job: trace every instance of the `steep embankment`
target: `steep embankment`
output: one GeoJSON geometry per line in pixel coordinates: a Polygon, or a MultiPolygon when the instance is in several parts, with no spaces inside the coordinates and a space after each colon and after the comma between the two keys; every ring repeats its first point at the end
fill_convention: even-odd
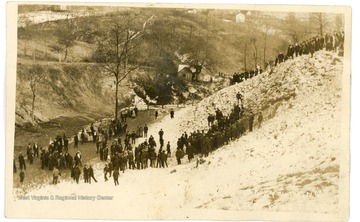
{"type": "Polygon", "coordinates": [[[245,98],[244,105],[256,113],[263,110],[266,121],[263,126],[222,148],[215,152],[208,160],[209,165],[202,166],[195,178],[189,185],[187,201],[192,207],[233,210],[256,210],[265,209],[285,211],[298,210],[305,212],[334,212],[337,208],[338,201],[339,169],[341,108],[340,106],[341,96],[342,58],[327,52],[319,52],[312,58],[305,56],[289,61],[276,68],[272,74],[265,73],[241,84],[224,89],[217,94],[202,101],[195,108],[196,112],[189,111],[186,115],[188,120],[182,124],[182,128],[206,128],[206,114],[218,107],[225,113],[229,113],[232,104],[236,102],[235,95],[237,91],[243,92],[245,98]]]}
{"type": "MultiPolygon", "coordinates": [[[[43,67],[44,78],[36,83],[35,117],[37,121],[41,122],[50,120],[58,116],[69,116],[96,117],[111,113],[113,98],[111,89],[106,81],[107,77],[96,64],[84,64],[48,63],[43,63],[39,62],[38,65],[43,67]]],[[[23,125],[31,120],[31,112],[32,92],[30,88],[29,73],[33,65],[25,60],[18,63],[17,78],[16,105],[16,125],[23,125]]]]}
{"type": "MultiPolygon", "coordinates": [[[[128,170],[120,176],[120,186],[114,186],[112,181],[105,182],[99,179],[98,183],[90,185],[82,183],[78,185],[66,179],[56,186],[44,185],[41,189],[30,191],[31,194],[98,195],[113,195],[117,204],[107,206],[109,210],[122,209],[122,206],[131,206],[139,211],[138,217],[160,218],[172,210],[182,208],[182,210],[198,208],[203,209],[256,211],[255,210],[310,212],[332,213],[336,211],[339,200],[338,190],[339,182],[339,168],[341,105],[342,58],[327,52],[317,52],[313,58],[303,56],[287,62],[277,67],[272,74],[265,73],[243,83],[222,90],[193,107],[188,107],[175,113],[175,119],[170,120],[167,115],[160,121],[150,126],[150,134],[155,134],[160,127],[165,130],[165,141],[175,141],[182,132],[206,128],[206,119],[208,112],[213,112],[215,106],[228,113],[235,100],[235,94],[239,89],[245,95],[244,106],[256,112],[263,110],[265,120],[262,126],[221,148],[215,151],[207,158],[205,163],[195,168],[195,161],[180,165],[172,165],[165,169],[128,170]]],[[[96,178],[102,178],[103,163],[93,160],[96,178]]]]}

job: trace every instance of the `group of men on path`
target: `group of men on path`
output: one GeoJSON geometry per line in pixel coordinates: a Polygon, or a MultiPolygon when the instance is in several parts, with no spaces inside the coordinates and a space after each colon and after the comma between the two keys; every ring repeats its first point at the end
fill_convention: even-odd
{"type": "Polygon", "coordinates": [[[319,35],[308,39],[299,44],[297,43],[293,44],[289,44],[286,54],[280,53],[278,55],[275,59],[275,66],[289,59],[292,59],[296,57],[310,54],[312,58],[314,54],[318,50],[334,51],[334,52],[338,51],[339,55],[343,55],[344,43],[344,31],[340,32],[334,32],[334,34],[326,33],[324,37],[319,35]]]}

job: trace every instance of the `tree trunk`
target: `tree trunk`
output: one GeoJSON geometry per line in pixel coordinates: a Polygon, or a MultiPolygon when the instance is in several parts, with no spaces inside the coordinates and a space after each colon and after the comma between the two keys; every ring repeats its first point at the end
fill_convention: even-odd
{"type": "Polygon", "coordinates": [[[247,50],[245,45],[244,54],[244,68],[246,72],[247,69],[247,50]]]}
{"type": "Polygon", "coordinates": [[[34,88],[32,91],[33,93],[32,97],[32,101],[31,116],[33,124],[35,124],[35,118],[34,114],[35,104],[36,93],[34,88]]]}
{"type": "Polygon", "coordinates": [[[65,61],[67,57],[68,52],[68,48],[69,47],[65,46],[65,53],[63,61],[65,61]]]}
{"type": "Polygon", "coordinates": [[[266,66],[265,68],[266,64],[266,54],[267,40],[267,28],[266,26],[265,38],[264,43],[263,58],[263,67],[265,70],[266,66]]]}
{"type": "Polygon", "coordinates": [[[120,79],[116,78],[116,90],[115,95],[116,99],[115,104],[115,120],[117,123],[118,117],[118,92],[119,84],[119,80],[120,79]]]}
{"type": "Polygon", "coordinates": [[[25,39],[24,50],[24,57],[28,56],[27,55],[27,42],[25,39]]]}

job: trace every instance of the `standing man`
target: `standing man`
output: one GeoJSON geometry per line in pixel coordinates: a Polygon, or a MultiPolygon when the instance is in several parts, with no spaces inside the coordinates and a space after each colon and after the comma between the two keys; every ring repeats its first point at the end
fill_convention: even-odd
{"type": "Polygon", "coordinates": [[[171,156],[171,150],[170,146],[170,142],[169,140],[166,148],[168,158],[169,157],[171,156]]]}
{"type": "Polygon", "coordinates": [[[143,129],[144,133],[144,137],[147,138],[148,127],[146,123],[143,129]]]}
{"type": "Polygon", "coordinates": [[[259,129],[261,126],[261,124],[263,120],[263,117],[262,112],[260,112],[258,117],[259,129]]]}
{"type": "Polygon", "coordinates": [[[181,163],[181,158],[182,158],[184,153],[183,153],[182,149],[178,148],[177,147],[176,156],[176,157],[178,165],[182,164],[181,163]]]}
{"type": "Polygon", "coordinates": [[[27,158],[31,165],[33,162],[33,148],[32,150],[31,146],[29,142],[27,149],[27,158]]]}
{"type": "Polygon", "coordinates": [[[60,174],[59,169],[58,171],[57,167],[54,167],[53,174],[53,183],[55,186],[58,182],[58,178],[60,174]]]}
{"type": "Polygon", "coordinates": [[[79,183],[79,180],[81,173],[79,166],[75,166],[73,170],[74,174],[74,178],[77,184],[79,183]]]}
{"type": "Polygon", "coordinates": [[[34,157],[37,156],[35,157],[39,157],[39,148],[37,142],[35,142],[34,146],[33,144],[33,149],[34,157]]]}
{"type": "Polygon", "coordinates": [[[22,152],[20,152],[18,157],[19,161],[20,168],[21,172],[22,170],[26,170],[26,165],[24,157],[22,154],[22,152]]]}
{"type": "Polygon", "coordinates": [[[78,136],[76,133],[74,136],[74,148],[78,148],[78,143],[79,141],[78,136]]]}
{"type": "Polygon", "coordinates": [[[174,117],[174,111],[175,110],[171,109],[170,114],[170,118],[173,119],[174,117]]]}
{"type": "Polygon", "coordinates": [[[161,140],[163,140],[164,131],[162,129],[158,132],[159,136],[159,140],[161,144],[161,140]]]}
{"type": "Polygon", "coordinates": [[[69,141],[65,133],[63,136],[64,148],[65,152],[68,152],[68,147],[69,141]]]}
{"type": "Polygon", "coordinates": [[[90,127],[91,135],[93,137],[93,141],[95,144],[95,140],[96,141],[94,136],[95,130],[92,122],[90,127]]]}
{"type": "Polygon", "coordinates": [[[253,128],[254,116],[255,115],[251,112],[249,119],[249,131],[252,132],[253,128]]]}
{"type": "Polygon", "coordinates": [[[17,173],[17,169],[15,159],[14,157],[13,162],[13,173],[17,173]]]}
{"type": "Polygon", "coordinates": [[[155,114],[155,119],[157,119],[158,115],[158,111],[156,109],[155,114]]]}
{"type": "Polygon", "coordinates": [[[19,175],[20,179],[20,182],[23,183],[25,176],[24,170],[22,168],[19,175]]]}
{"type": "Polygon", "coordinates": [[[242,103],[242,100],[243,96],[242,95],[239,91],[236,95],[236,96],[238,103],[238,107],[239,105],[240,99],[242,103]]]}
{"type": "Polygon", "coordinates": [[[116,167],[113,173],[113,177],[115,185],[115,186],[119,185],[119,181],[118,180],[119,176],[120,172],[119,174],[119,169],[117,168],[116,167]]]}
{"type": "Polygon", "coordinates": [[[87,166],[87,165],[86,163],[83,169],[83,172],[84,182],[87,183],[89,182],[89,172],[87,166]]]}
{"type": "Polygon", "coordinates": [[[94,176],[94,172],[91,164],[88,169],[88,178],[90,185],[91,183],[91,178],[94,179],[95,182],[97,182],[97,181],[94,176]]]}
{"type": "Polygon", "coordinates": [[[103,168],[105,182],[108,180],[107,175],[108,171],[109,173],[109,168],[107,164],[105,164],[104,170],[103,168]]]}

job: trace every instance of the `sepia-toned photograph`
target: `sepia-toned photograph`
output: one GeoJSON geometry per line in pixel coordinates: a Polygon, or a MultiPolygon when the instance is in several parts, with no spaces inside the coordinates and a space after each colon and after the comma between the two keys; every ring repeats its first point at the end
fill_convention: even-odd
{"type": "Polygon", "coordinates": [[[12,3],[7,4],[8,23],[7,32],[6,185],[5,216],[10,218],[105,219],[210,220],[347,221],[349,214],[349,181],[351,8],[344,6],[324,6],[167,4],[25,3],[12,3]]]}

